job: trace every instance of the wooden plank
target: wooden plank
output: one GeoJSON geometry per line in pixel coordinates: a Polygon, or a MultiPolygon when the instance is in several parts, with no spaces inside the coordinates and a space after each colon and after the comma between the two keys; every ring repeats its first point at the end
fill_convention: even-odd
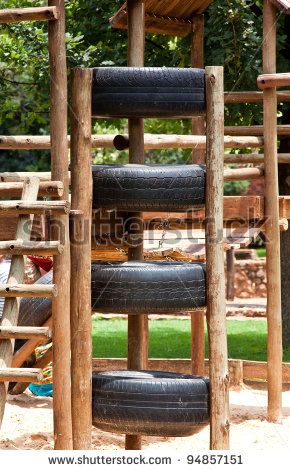
{"type": "Polygon", "coordinates": [[[206,230],[207,234],[206,243],[207,275],[207,310],[209,341],[209,356],[210,364],[209,373],[211,386],[210,395],[210,450],[216,450],[229,449],[229,395],[228,391],[229,383],[226,323],[225,285],[223,242],[221,235],[223,228],[223,178],[224,164],[223,159],[224,155],[223,144],[224,122],[223,87],[223,67],[206,67],[207,122],[207,144],[206,159],[207,167],[206,190],[206,230]]]}
{"type": "MultiPolygon", "coordinates": [[[[229,126],[225,127],[225,135],[236,136],[263,136],[263,126],[254,125],[252,126],[229,126]]],[[[278,126],[277,127],[277,135],[280,136],[289,136],[290,134],[290,125],[280,125],[278,126]]]]}
{"type": "MultiPolygon", "coordinates": [[[[264,74],[259,76],[257,80],[257,84],[259,88],[263,90],[278,87],[290,86],[290,73],[283,73],[277,74],[279,73],[267,73],[269,74],[264,74]]],[[[276,97],[276,90],[273,90],[273,96],[275,93],[275,99],[276,97]]]]}
{"type": "Polygon", "coordinates": [[[36,297],[51,298],[57,296],[57,289],[54,284],[50,285],[30,284],[32,285],[24,284],[20,284],[20,283],[13,285],[10,281],[9,285],[5,284],[0,284],[0,296],[7,298],[24,297],[36,297]]]}
{"type": "Polygon", "coordinates": [[[0,326],[0,339],[31,339],[38,338],[42,340],[47,341],[51,338],[52,334],[50,328],[46,327],[35,327],[13,326],[0,326]]]}
{"type": "Polygon", "coordinates": [[[13,23],[27,21],[44,21],[57,20],[59,16],[57,7],[51,7],[45,6],[47,7],[20,8],[6,9],[0,9],[0,23],[13,23]]]}
{"type": "MultiPolygon", "coordinates": [[[[225,154],[224,161],[226,163],[247,164],[249,163],[258,164],[264,163],[264,154],[252,153],[250,154],[225,154]]],[[[278,163],[290,163],[290,154],[284,153],[282,154],[278,154],[278,163]]]]}
{"type": "MultiPolygon", "coordinates": [[[[5,300],[1,322],[1,326],[8,327],[16,326],[18,321],[19,309],[20,302],[18,298],[13,297],[5,300]]],[[[15,256],[12,259],[6,287],[12,284],[20,284],[23,282],[24,272],[24,260],[22,256],[15,256]]],[[[2,340],[0,343],[0,369],[10,368],[12,360],[14,347],[14,341],[8,340],[2,340]]],[[[24,184],[22,196],[22,200],[29,201],[34,201],[37,197],[39,185],[39,180],[36,178],[27,179],[26,179],[24,184]]],[[[21,215],[18,220],[16,236],[26,241],[30,239],[31,224],[29,223],[31,220],[31,216],[27,215],[21,215]]],[[[2,422],[5,407],[7,392],[7,388],[8,384],[2,382],[0,385],[0,427],[2,422]]]]}
{"type": "MultiPolygon", "coordinates": [[[[145,9],[143,0],[127,0],[128,22],[128,67],[140,67],[144,66],[145,41],[145,9]]],[[[139,370],[146,369],[147,365],[148,351],[148,316],[144,315],[128,315],[128,369],[139,370]]],[[[130,139],[129,146],[129,163],[144,163],[144,119],[135,119],[129,119],[128,126],[130,139]]],[[[139,242],[138,246],[128,250],[128,260],[143,260],[143,246],[142,242],[143,232],[142,212],[130,213],[131,218],[136,221],[134,235],[139,237],[139,242]]],[[[125,442],[125,449],[130,450],[138,450],[142,448],[141,439],[141,435],[126,435],[125,442]]]]}
{"type": "Polygon", "coordinates": [[[20,200],[14,200],[12,201],[0,201],[0,215],[8,215],[19,214],[23,215],[36,214],[41,214],[45,211],[50,211],[55,213],[53,214],[68,214],[70,206],[69,202],[65,201],[31,201],[31,202],[20,200]]]}
{"type": "Polygon", "coordinates": [[[73,69],[72,82],[71,121],[71,154],[72,210],[81,211],[80,215],[72,216],[70,228],[71,254],[71,348],[72,374],[72,414],[73,446],[74,450],[91,450],[92,406],[92,387],[91,372],[92,350],[91,293],[91,241],[92,209],[91,130],[92,126],[91,107],[92,73],[91,69],[79,69],[73,69]]]}
{"type": "MultiPolygon", "coordinates": [[[[274,88],[266,89],[264,91],[264,141],[265,185],[265,215],[267,220],[266,229],[266,249],[267,255],[266,259],[267,283],[267,314],[268,336],[267,346],[268,352],[268,421],[273,422],[281,422],[282,414],[282,329],[281,306],[281,282],[280,249],[279,212],[278,195],[279,197],[277,151],[277,103],[276,92],[274,88]]],[[[268,0],[264,0],[263,19],[263,73],[268,74],[276,73],[276,7],[268,0]]]]}
{"type": "MultiPolygon", "coordinates": [[[[46,182],[40,182],[39,191],[39,197],[61,197],[63,193],[63,186],[62,182],[44,181],[46,182]]],[[[12,198],[21,196],[23,188],[23,182],[0,182],[0,198],[12,198]]]]}
{"type": "Polygon", "coordinates": [[[40,382],[43,378],[43,376],[42,369],[33,369],[23,368],[19,369],[11,368],[7,368],[3,369],[0,369],[0,382],[10,382],[8,381],[15,382],[25,382],[36,383],[40,382]]]}
{"type": "Polygon", "coordinates": [[[54,256],[59,254],[63,252],[63,247],[60,243],[56,241],[40,242],[29,241],[17,240],[10,240],[8,241],[0,241],[0,253],[3,255],[27,255],[50,256],[54,256]]]}
{"type": "MultiPolygon", "coordinates": [[[[63,228],[63,240],[60,240],[64,246],[64,252],[54,259],[53,281],[57,286],[59,295],[52,301],[54,346],[53,349],[54,377],[54,405],[53,409],[54,427],[54,449],[59,450],[69,450],[73,449],[72,438],[71,400],[70,327],[70,257],[69,234],[69,219],[67,215],[59,216],[53,218],[52,240],[59,240],[59,226],[63,228]]],[[[66,39],[65,16],[65,0],[48,0],[48,6],[59,8],[59,19],[55,22],[49,22],[48,34],[50,75],[50,124],[51,146],[51,168],[52,180],[62,181],[64,186],[63,198],[69,201],[69,191],[67,125],[67,105],[68,101],[67,86],[66,39]]]]}

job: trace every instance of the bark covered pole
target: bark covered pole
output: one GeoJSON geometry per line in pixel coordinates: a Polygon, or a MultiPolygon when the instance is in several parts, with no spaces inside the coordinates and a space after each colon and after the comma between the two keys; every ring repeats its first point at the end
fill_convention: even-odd
{"type": "MultiPolygon", "coordinates": [[[[267,296],[268,354],[268,420],[272,422],[280,422],[282,413],[282,330],[281,307],[281,284],[280,251],[279,210],[279,201],[277,147],[277,103],[276,88],[263,90],[264,104],[264,145],[265,185],[265,214],[267,222],[266,229],[267,296]]],[[[263,14],[263,73],[269,74],[276,72],[276,8],[270,0],[265,0],[263,14]]]]}
{"type": "MultiPolygon", "coordinates": [[[[53,333],[54,395],[53,405],[55,450],[72,450],[71,400],[70,355],[70,258],[69,235],[69,220],[68,215],[54,217],[52,224],[52,239],[59,239],[62,231],[61,237],[64,248],[64,252],[54,258],[54,278],[53,282],[57,285],[58,295],[53,301],[52,307],[53,321],[53,333]]],[[[56,6],[59,10],[59,20],[49,22],[49,51],[51,92],[50,97],[51,172],[52,181],[62,181],[64,188],[63,199],[68,200],[69,195],[68,172],[67,116],[67,79],[65,33],[65,9],[64,0],[48,0],[48,6],[56,6]]]]}
{"type": "MultiPolygon", "coordinates": [[[[191,314],[191,347],[192,369],[192,373],[198,375],[204,375],[205,346],[204,331],[204,312],[202,309],[201,311],[197,311],[191,314]]],[[[192,35],[191,58],[192,67],[199,68],[204,68],[204,15],[195,15],[192,20],[192,35]]],[[[205,118],[202,116],[192,117],[192,131],[193,135],[204,135],[205,131],[205,118]]],[[[192,156],[192,163],[205,163],[205,152],[201,149],[193,149],[192,156]]]]}
{"type": "MultiPolygon", "coordinates": [[[[128,67],[144,67],[145,26],[145,9],[143,0],[127,0],[128,24],[128,67]]],[[[148,351],[148,315],[128,315],[128,369],[134,370],[139,370],[146,369],[147,365],[148,351]]],[[[129,120],[129,162],[140,164],[144,163],[144,119],[134,118],[129,120]]],[[[135,227],[134,231],[138,236],[139,242],[137,248],[133,247],[129,249],[128,256],[129,260],[143,260],[143,230],[142,213],[131,213],[131,219],[135,227]]],[[[129,450],[137,450],[141,449],[141,435],[126,435],[126,440],[125,447],[129,450]]]]}
{"type": "Polygon", "coordinates": [[[72,372],[72,412],[73,446],[74,450],[91,449],[92,417],[92,343],[91,308],[91,232],[92,206],[91,131],[92,124],[91,109],[92,69],[73,69],[72,86],[71,134],[71,184],[72,192],[71,201],[73,210],[82,211],[71,218],[70,232],[71,248],[71,350],[72,372]]]}
{"type": "Polygon", "coordinates": [[[207,309],[209,341],[210,405],[210,449],[215,450],[229,449],[229,381],[226,326],[225,284],[224,263],[223,234],[223,189],[224,153],[223,149],[224,121],[223,74],[223,67],[206,67],[207,123],[207,145],[206,158],[207,170],[206,193],[206,256],[207,278],[207,309]]]}
{"type": "Polygon", "coordinates": [[[235,251],[233,245],[226,253],[227,276],[226,295],[227,301],[233,301],[235,296],[235,290],[234,286],[235,276],[235,251]]]}

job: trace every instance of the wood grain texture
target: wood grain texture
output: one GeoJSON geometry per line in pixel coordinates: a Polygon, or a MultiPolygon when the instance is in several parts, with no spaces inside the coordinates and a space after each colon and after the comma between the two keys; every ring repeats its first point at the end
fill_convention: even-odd
{"type": "Polygon", "coordinates": [[[22,8],[4,9],[0,9],[0,23],[13,23],[27,21],[38,21],[57,20],[59,16],[58,13],[58,9],[54,6],[50,7],[45,7],[22,8]]]}
{"type": "Polygon", "coordinates": [[[6,284],[0,284],[0,296],[7,298],[22,297],[44,297],[49,298],[56,297],[57,293],[57,289],[55,285],[44,285],[32,284],[30,285],[17,283],[14,285],[10,282],[8,287],[6,284]]]}
{"type": "MultiPolygon", "coordinates": [[[[1,326],[8,327],[12,327],[17,325],[19,312],[20,300],[15,296],[5,300],[1,322],[1,326]]],[[[11,262],[10,270],[8,276],[7,283],[4,288],[23,283],[24,273],[24,261],[23,256],[13,256],[11,262]]],[[[4,339],[0,341],[0,369],[3,370],[10,367],[12,362],[14,346],[14,341],[10,339],[4,339]]],[[[24,183],[22,196],[22,200],[28,202],[35,201],[37,198],[39,186],[39,180],[36,178],[27,178],[24,183]]],[[[18,220],[16,233],[16,237],[28,241],[30,237],[31,228],[32,224],[30,223],[31,219],[31,215],[21,215],[18,220]]],[[[0,426],[2,422],[6,400],[8,383],[2,382],[0,385],[0,426]]]]}
{"type": "Polygon", "coordinates": [[[71,137],[71,179],[72,193],[71,197],[72,209],[76,211],[81,211],[81,214],[72,216],[70,224],[71,256],[71,349],[72,371],[72,412],[73,446],[74,450],[91,449],[92,407],[92,379],[91,372],[92,350],[91,301],[91,237],[92,215],[92,178],[91,135],[92,121],[91,112],[92,69],[74,69],[72,79],[71,137]]]}
{"type": "Polygon", "coordinates": [[[37,338],[48,341],[52,335],[50,328],[46,327],[34,327],[12,326],[0,326],[0,339],[32,339],[37,338]]]}
{"type": "MultiPolygon", "coordinates": [[[[225,100],[225,104],[248,103],[263,103],[263,93],[256,91],[246,91],[244,92],[225,92],[224,98],[225,100]]],[[[276,93],[277,97],[277,101],[280,103],[290,101],[290,91],[277,91],[276,93]]]]}
{"type": "Polygon", "coordinates": [[[42,370],[40,369],[31,369],[23,368],[19,369],[13,368],[6,368],[4,369],[0,369],[0,383],[3,382],[10,382],[8,381],[15,382],[25,382],[29,381],[31,383],[36,383],[41,381],[43,377],[42,370]]]}
{"type": "Polygon", "coordinates": [[[7,241],[0,241],[0,254],[5,255],[29,255],[48,256],[52,256],[57,255],[63,251],[63,247],[59,242],[55,241],[41,242],[33,241],[13,240],[9,240],[7,241]]]}
{"type": "MultiPolygon", "coordinates": [[[[257,84],[259,88],[263,90],[278,87],[290,86],[290,73],[267,73],[269,74],[264,74],[259,76],[257,80],[257,84]]],[[[276,92],[274,89],[274,93],[276,97],[276,92]]]]}
{"type": "MultiPolygon", "coordinates": [[[[57,286],[59,295],[54,300],[52,304],[54,345],[53,350],[54,374],[54,405],[53,409],[54,425],[54,449],[59,450],[72,450],[71,391],[70,336],[70,258],[69,235],[69,219],[67,215],[54,217],[53,222],[52,240],[59,240],[59,233],[58,226],[62,227],[62,242],[64,249],[63,253],[56,257],[54,261],[54,282],[57,286]]],[[[67,73],[65,37],[65,0],[48,0],[48,5],[59,9],[59,20],[49,23],[48,33],[49,47],[50,81],[50,125],[51,147],[51,170],[52,180],[62,181],[64,189],[63,199],[68,200],[69,192],[67,124],[67,73]]]]}
{"type": "MultiPolygon", "coordinates": [[[[280,250],[279,211],[279,198],[277,152],[277,101],[276,92],[274,88],[264,90],[264,145],[265,183],[265,214],[267,221],[266,230],[267,240],[266,244],[267,260],[266,266],[267,274],[267,293],[268,355],[268,420],[272,422],[280,422],[282,415],[282,328],[281,305],[281,283],[280,250]]],[[[264,0],[263,21],[263,72],[267,74],[276,72],[276,7],[268,0],[264,0]]]]}
{"type": "Polygon", "coordinates": [[[206,229],[207,233],[206,246],[207,270],[207,309],[209,344],[209,371],[211,387],[210,396],[210,449],[215,450],[229,449],[229,396],[228,392],[229,382],[226,323],[225,284],[223,242],[223,180],[224,164],[223,159],[224,155],[223,146],[224,124],[223,79],[223,67],[206,67],[207,118],[207,147],[206,158],[207,170],[206,193],[206,229]]]}

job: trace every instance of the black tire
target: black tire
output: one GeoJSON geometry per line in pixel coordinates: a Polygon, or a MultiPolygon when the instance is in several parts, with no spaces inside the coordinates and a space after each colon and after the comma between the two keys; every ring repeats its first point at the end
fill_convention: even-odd
{"type": "Polygon", "coordinates": [[[106,313],[140,314],[147,313],[155,314],[166,313],[174,313],[182,311],[193,311],[206,306],[206,294],[205,265],[200,263],[172,262],[132,262],[105,262],[92,264],[92,309],[97,312],[106,313]]]}
{"type": "MultiPolygon", "coordinates": [[[[52,312],[52,303],[51,299],[47,298],[21,298],[18,322],[18,326],[39,326],[43,325],[46,320],[51,316],[52,312]]],[[[46,285],[52,283],[53,275],[52,270],[36,281],[36,284],[46,285]]],[[[15,352],[25,343],[25,340],[15,340],[15,352]]]]}
{"type": "Polygon", "coordinates": [[[179,118],[205,114],[205,73],[204,69],[168,68],[150,68],[104,67],[93,69],[92,104],[92,112],[94,117],[143,118],[179,118]]]}
{"type": "Polygon", "coordinates": [[[207,423],[209,418],[209,382],[207,378],[165,372],[139,371],[114,371],[110,372],[93,373],[92,383],[93,387],[93,425],[102,430],[116,433],[167,436],[185,436],[192,435],[199,427],[198,425],[207,423]]]}
{"type": "Polygon", "coordinates": [[[127,211],[169,211],[174,212],[192,210],[204,205],[205,201],[205,185],[206,169],[204,165],[93,165],[93,208],[97,209],[101,208],[110,210],[117,209],[127,211]]]}

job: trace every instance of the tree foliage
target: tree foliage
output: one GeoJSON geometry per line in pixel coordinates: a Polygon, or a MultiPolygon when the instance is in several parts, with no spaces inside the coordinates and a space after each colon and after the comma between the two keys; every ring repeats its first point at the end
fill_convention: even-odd
{"type": "MultiPolygon", "coordinates": [[[[49,134],[49,77],[47,36],[47,22],[31,22],[18,24],[0,25],[0,135],[33,134],[49,134]]],[[[256,77],[261,71],[262,49],[262,19],[261,0],[218,0],[213,3],[206,12],[205,48],[207,65],[225,65],[225,85],[227,90],[256,90],[256,77]]],[[[66,42],[67,50],[68,70],[75,66],[125,66],[127,59],[127,31],[112,29],[108,20],[122,4],[123,0],[66,0],[67,26],[66,42]]],[[[150,34],[146,36],[146,66],[190,66],[190,37],[180,38],[150,34]]],[[[7,169],[46,169],[49,164],[49,157],[44,151],[39,158],[39,152],[0,152],[1,167],[7,169]]],[[[260,124],[262,115],[261,104],[226,105],[226,125],[260,124]]],[[[146,131],[156,133],[190,133],[191,124],[189,120],[152,120],[146,120],[146,131]]],[[[190,157],[191,151],[176,151],[150,152],[147,156],[148,161],[163,162],[186,162],[190,157]]],[[[279,71],[289,70],[290,64],[283,54],[286,39],[283,14],[278,14],[278,61],[279,71]]],[[[95,132],[114,133],[126,130],[126,122],[118,120],[112,121],[103,120],[95,124],[95,132]]],[[[1,0],[1,8],[41,6],[47,3],[42,0],[1,0]]],[[[119,153],[106,150],[98,150],[95,155],[96,161],[126,161],[126,153],[119,153]]]]}

